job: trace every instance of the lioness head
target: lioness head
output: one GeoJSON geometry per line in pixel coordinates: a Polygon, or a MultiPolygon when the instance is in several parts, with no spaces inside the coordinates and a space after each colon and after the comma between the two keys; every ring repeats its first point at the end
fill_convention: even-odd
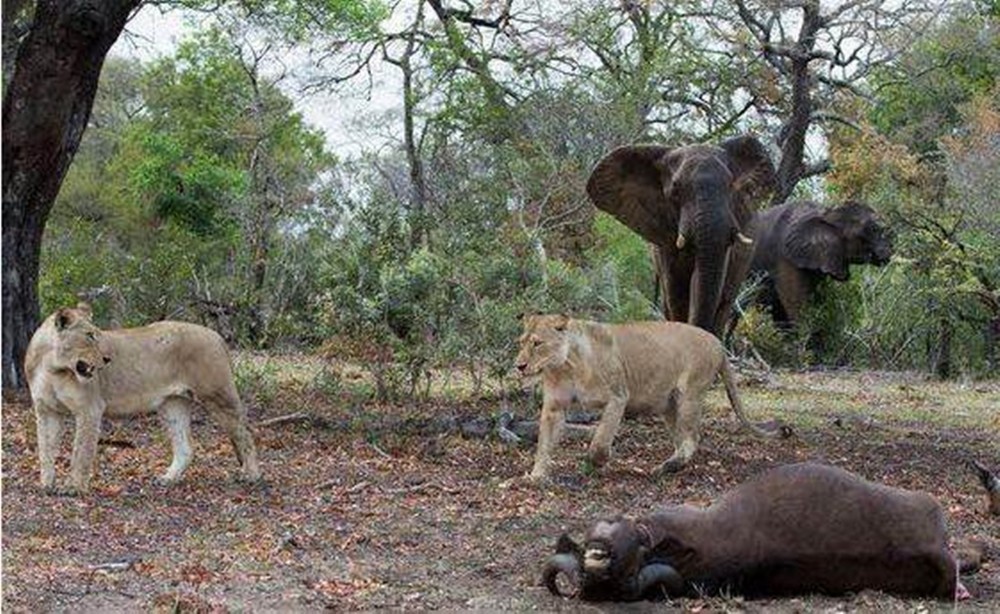
{"type": "Polygon", "coordinates": [[[101,343],[101,330],[91,322],[92,313],[90,307],[85,303],[80,303],[74,308],[62,308],[53,315],[53,322],[57,332],[56,351],[56,362],[59,367],[72,371],[79,381],[89,381],[98,370],[111,362],[111,357],[101,343]]]}
{"type": "Polygon", "coordinates": [[[538,375],[543,369],[558,367],[566,362],[569,351],[569,337],[566,331],[570,318],[561,314],[551,315],[528,315],[523,318],[524,331],[519,340],[520,349],[516,359],[516,367],[521,374],[527,376],[538,375]]]}

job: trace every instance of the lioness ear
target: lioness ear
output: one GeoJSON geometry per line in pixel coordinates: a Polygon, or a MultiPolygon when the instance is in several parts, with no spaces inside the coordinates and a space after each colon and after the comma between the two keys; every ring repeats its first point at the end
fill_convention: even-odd
{"type": "Polygon", "coordinates": [[[73,323],[74,317],[72,310],[69,308],[62,308],[56,313],[55,322],[57,330],[63,330],[73,323]]]}
{"type": "Polygon", "coordinates": [[[76,309],[83,317],[87,319],[91,319],[93,314],[92,309],[89,303],[81,301],[77,303],[76,309]]]}
{"type": "Polygon", "coordinates": [[[568,324],[570,320],[569,316],[565,314],[558,314],[559,319],[554,326],[554,329],[559,332],[565,331],[568,324]]]}

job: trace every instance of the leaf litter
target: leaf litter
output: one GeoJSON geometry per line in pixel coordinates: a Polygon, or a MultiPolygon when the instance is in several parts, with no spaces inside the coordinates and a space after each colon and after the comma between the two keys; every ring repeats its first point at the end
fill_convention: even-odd
{"type": "MultiPolygon", "coordinates": [[[[539,584],[540,567],[563,530],[579,535],[593,518],[611,513],[645,513],[664,503],[707,504],[748,477],[777,464],[807,460],[827,461],[875,480],[932,493],[946,510],[953,538],[976,537],[987,546],[982,571],[963,579],[974,597],[961,605],[964,612],[1000,610],[1000,519],[987,516],[984,493],[965,463],[971,457],[996,468],[1000,463],[1000,384],[979,382],[972,388],[890,374],[830,373],[779,373],[763,386],[744,386],[744,403],[754,416],[779,416],[796,427],[796,437],[782,442],[760,442],[740,429],[717,389],[708,398],[701,446],[688,469],[660,480],[650,473],[670,452],[670,436],[655,419],[625,421],[610,464],[595,474],[584,462],[586,440],[568,440],[558,449],[552,481],[536,486],[517,479],[531,467],[533,447],[506,444],[495,437],[466,438],[453,428],[434,432],[439,417],[495,416],[500,401],[492,398],[438,399],[423,403],[379,404],[302,395],[292,389],[269,407],[253,407],[250,420],[255,423],[289,414],[278,407],[296,408],[311,417],[256,428],[266,480],[250,486],[235,481],[237,464],[224,436],[209,420],[195,422],[195,456],[182,484],[165,488],[154,481],[169,462],[169,446],[155,415],[109,424],[115,445],[102,445],[92,494],[79,498],[43,494],[38,487],[32,412],[25,399],[5,399],[3,415],[3,609],[12,612],[100,610],[104,611],[207,612],[290,610],[454,609],[576,611],[582,604],[551,597],[539,584]]],[[[686,611],[936,611],[951,605],[866,592],[851,596],[745,601],[735,596],[676,600],[686,611]]],[[[662,604],[599,604],[595,610],[639,612],[662,608],[662,604]]],[[[68,437],[59,460],[60,478],[68,472],[68,437]]],[[[520,403],[523,416],[538,412],[529,396],[520,403]]]]}

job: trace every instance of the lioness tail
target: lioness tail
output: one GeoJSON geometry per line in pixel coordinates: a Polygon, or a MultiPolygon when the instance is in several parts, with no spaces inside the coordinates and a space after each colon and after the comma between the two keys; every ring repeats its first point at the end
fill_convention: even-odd
{"type": "Polygon", "coordinates": [[[720,373],[730,402],[738,418],[744,426],[757,436],[763,438],[772,438],[787,437],[791,435],[791,431],[790,427],[780,424],[772,429],[765,429],[750,422],[746,416],[735,386],[735,381],[731,368],[727,359],[723,358],[720,373]]]}

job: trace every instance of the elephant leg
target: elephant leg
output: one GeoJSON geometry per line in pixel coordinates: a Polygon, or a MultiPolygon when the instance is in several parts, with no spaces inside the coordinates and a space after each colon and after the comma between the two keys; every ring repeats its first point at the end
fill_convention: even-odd
{"type": "Polygon", "coordinates": [[[686,253],[658,245],[655,249],[656,270],[661,283],[664,315],[668,320],[674,321],[687,322],[689,314],[691,280],[694,267],[693,257],[686,253]]]}
{"type": "Polygon", "coordinates": [[[722,286],[728,271],[728,258],[723,257],[721,271],[708,271],[702,267],[695,267],[695,271],[690,280],[690,308],[688,322],[708,330],[714,334],[718,334],[718,329],[714,328],[719,303],[712,300],[712,297],[719,298],[722,291],[722,286]]]}
{"type": "Polygon", "coordinates": [[[793,324],[800,318],[809,298],[811,286],[807,275],[790,262],[782,260],[777,265],[773,279],[779,302],[789,323],[793,324]]]}
{"type": "Polygon", "coordinates": [[[753,245],[747,245],[737,241],[730,250],[729,261],[715,320],[715,329],[720,336],[728,332],[728,326],[736,299],[743,283],[747,278],[752,261],[753,251],[753,245]]]}

